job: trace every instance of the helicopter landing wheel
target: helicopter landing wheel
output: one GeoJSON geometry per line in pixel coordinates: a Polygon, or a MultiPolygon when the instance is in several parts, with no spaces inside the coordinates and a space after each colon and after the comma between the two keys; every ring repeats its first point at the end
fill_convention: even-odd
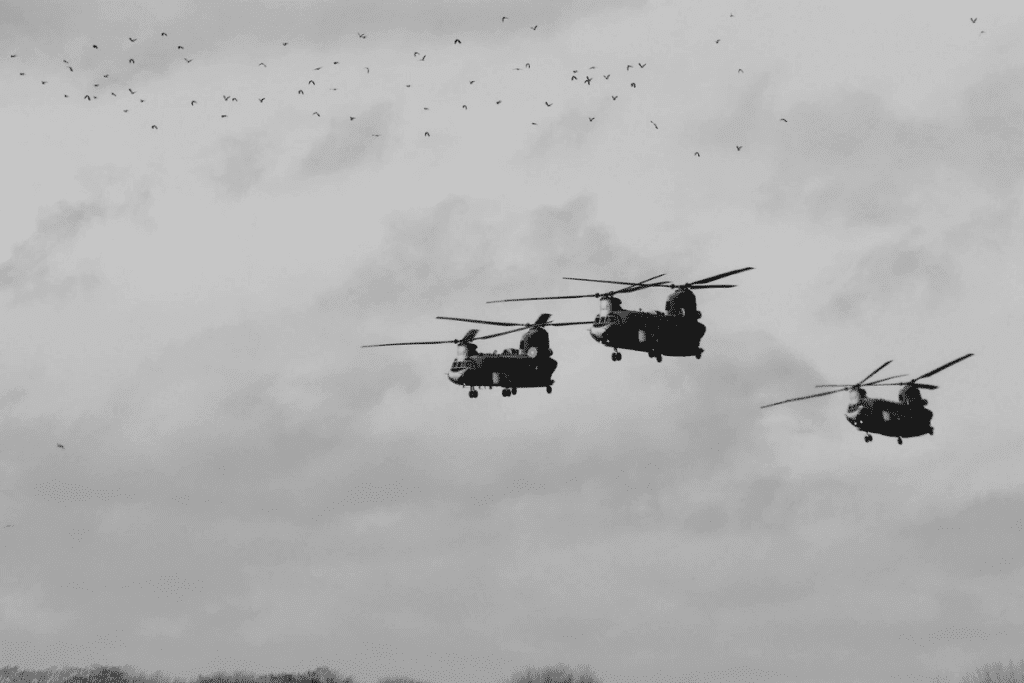
{"type": "Polygon", "coordinates": [[[545,387],[547,393],[550,394],[552,393],[552,386],[549,385],[545,387]]]}
{"type": "Polygon", "coordinates": [[[869,434],[864,436],[864,441],[868,443],[872,441],[873,439],[873,437],[869,434]]]}
{"type": "Polygon", "coordinates": [[[478,396],[478,391],[472,388],[469,392],[469,397],[472,398],[477,398],[478,396]]]}
{"type": "Polygon", "coordinates": [[[513,387],[510,389],[511,395],[516,395],[517,393],[517,388],[513,387]]]}
{"type": "Polygon", "coordinates": [[[700,359],[702,355],[703,351],[704,350],[698,348],[694,355],[696,359],[700,359]]]}
{"type": "Polygon", "coordinates": [[[662,361],[662,355],[660,354],[656,354],[655,357],[658,363],[661,363],[662,361]]]}
{"type": "Polygon", "coordinates": [[[622,355],[620,352],[616,351],[611,356],[613,361],[619,361],[622,359],[622,355]]]}
{"type": "Polygon", "coordinates": [[[902,445],[903,441],[901,437],[897,437],[897,443],[900,445],[902,445]]]}
{"type": "Polygon", "coordinates": [[[502,395],[503,397],[507,397],[511,395],[511,394],[510,390],[506,388],[507,389],[502,389],[502,395]]]}

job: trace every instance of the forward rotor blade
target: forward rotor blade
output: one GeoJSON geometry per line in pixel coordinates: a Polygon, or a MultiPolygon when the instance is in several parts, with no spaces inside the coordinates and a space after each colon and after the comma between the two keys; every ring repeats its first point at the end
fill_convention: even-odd
{"type": "Polygon", "coordinates": [[[884,385],[880,383],[904,376],[905,374],[900,375],[892,376],[876,380],[866,384],[854,385],[825,384],[819,385],[815,385],[816,388],[835,387],[841,387],[845,389],[850,389],[856,386],[894,386],[892,385],[884,385]]]}
{"type": "Polygon", "coordinates": [[[863,385],[866,381],[876,374],[882,369],[888,365],[893,361],[891,360],[884,363],[866,376],[866,377],[856,384],[855,386],[863,385]]]}
{"type": "Polygon", "coordinates": [[[425,345],[448,344],[459,344],[461,340],[459,339],[453,339],[455,340],[435,341],[413,342],[406,342],[388,343],[367,345],[363,345],[361,348],[383,347],[388,346],[415,345],[425,345]]]}
{"type": "Polygon", "coordinates": [[[438,319],[465,322],[512,327],[519,327],[523,326],[523,323],[513,323],[482,320],[462,318],[442,316],[437,316],[438,319]]]}
{"type": "Polygon", "coordinates": [[[906,376],[904,373],[899,375],[891,376],[886,378],[875,380],[867,384],[861,383],[861,386],[876,386],[880,385],[880,383],[889,381],[889,380],[897,378],[906,376]]]}
{"type": "Polygon", "coordinates": [[[936,389],[940,387],[930,384],[920,384],[908,381],[909,382],[902,382],[886,384],[875,384],[872,386],[913,386],[922,389],[936,389]]]}
{"type": "Polygon", "coordinates": [[[583,325],[592,325],[594,321],[576,321],[574,322],[565,322],[549,323],[545,323],[544,326],[560,326],[583,325]]]}
{"type": "Polygon", "coordinates": [[[916,382],[916,380],[925,378],[933,375],[941,371],[974,355],[972,352],[965,355],[941,366],[912,380],[912,382],[916,382]]]}
{"type": "Polygon", "coordinates": [[[727,277],[734,274],[754,269],[752,266],[743,268],[716,275],[687,283],[686,287],[698,284],[703,284],[727,277]]]}
{"type": "Polygon", "coordinates": [[[474,339],[478,340],[489,339],[514,333],[518,332],[523,331],[530,328],[530,326],[525,326],[501,332],[488,335],[479,336],[474,339]]]}
{"type": "Polygon", "coordinates": [[[761,407],[762,409],[765,408],[783,404],[816,397],[825,396],[845,391],[845,389],[835,389],[835,390],[789,399],[769,404],[761,407]]]}
{"type": "Polygon", "coordinates": [[[562,279],[591,282],[614,284],[627,285],[635,286],[647,283],[651,280],[662,277],[666,274],[661,274],[636,282],[616,281],[595,279],[568,277],[563,277],[562,279]]]}
{"type": "Polygon", "coordinates": [[[554,300],[582,298],[599,298],[604,295],[599,293],[597,294],[571,295],[540,297],[518,298],[488,301],[485,303],[515,302],[522,301],[554,300]]]}
{"type": "Polygon", "coordinates": [[[687,287],[690,289],[695,289],[718,288],[731,288],[736,287],[736,285],[730,284],[712,284],[708,285],[694,285],[687,287]]]}
{"type": "Polygon", "coordinates": [[[820,385],[815,385],[815,388],[836,388],[849,389],[853,388],[853,385],[824,384],[820,385]]]}

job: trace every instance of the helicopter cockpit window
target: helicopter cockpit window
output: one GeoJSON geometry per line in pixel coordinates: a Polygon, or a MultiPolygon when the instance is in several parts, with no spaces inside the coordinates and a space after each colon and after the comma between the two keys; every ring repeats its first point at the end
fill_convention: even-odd
{"type": "Polygon", "coordinates": [[[611,310],[612,303],[610,299],[600,299],[600,310],[602,314],[608,314],[611,310]]]}

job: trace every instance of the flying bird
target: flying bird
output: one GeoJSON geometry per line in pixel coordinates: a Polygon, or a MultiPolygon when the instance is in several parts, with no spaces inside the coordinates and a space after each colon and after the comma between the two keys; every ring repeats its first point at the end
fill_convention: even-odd
{"type": "Polygon", "coordinates": [[[24,76],[25,74],[25,72],[20,72],[19,75],[24,76]]]}
{"type": "Polygon", "coordinates": [[[614,100],[612,101],[617,100],[618,95],[613,95],[612,98],[614,100]]]}
{"type": "Polygon", "coordinates": [[[102,77],[107,78],[109,77],[109,74],[103,74],[105,75],[102,77]]]}
{"type": "Polygon", "coordinates": [[[129,61],[130,64],[134,64],[135,62],[136,61],[132,58],[130,58],[129,61]]]}
{"type": "Polygon", "coordinates": [[[221,118],[227,118],[227,115],[222,113],[221,118]]]}
{"type": "Polygon", "coordinates": [[[137,39],[135,38],[129,37],[130,42],[136,42],[137,39]]]}
{"type": "Polygon", "coordinates": [[[635,89],[636,87],[635,81],[630,84],[631,87],[635,89]]]}
{"type": "Polygon", "coordinates": [[[783,118],[780,118],[780,121],[783,122],[788,122],[787,119],[783,118]]]}
{"type": "Polygon", "coordinates": [[[196,100],[192,100],[191,102],[191,106],[194,106],[197,102],[196,100]]]}
{"type": "Polygon", "coordinates": [[[180,45],[178,46],[177,47],[178,50],[183,50],[184,48],[184,47],[180,45]]]}
{"type": "Polygon", "coordinates": [[[231,96],[229,95],[225,95],[227,96],[222,96],[225,102],[229,100],[231,96]]]}
{"type": "Polygon", "coordinates": [[[420,59],[419,61],[425,61],[426,55],[424,54],[420,59]]]}
{"type": "Polygon", "coordinates": [[[337,65],[341,62],[338,61],[335,61],[334,60],[333,65],[337,65]]]}
{"type": "Polygon", "coordinates": [[[161,36],[166,37],[169,35],[165,32],[161,32],[161,36]]]}
{"type": "Polygon", "coordinates": [[[94,45],[91,46],[95,49],[98,49],[98,46],[94,44],[94,45]]]}
{"type": "Polygon", "coordinates": [[[530,63],[526,63],[524,67],[528,69],[532,67],[531,66],[530,63]]]}
{"type": "Polygon", "coordinates": [[[716,39],[715,43],[717,44],[720,43],[720,39],[716,39]]]}
{"type": "Polygon", "coordinates": [[[501,19],[501,22],[503,22],[508,18],[507,16],[503,16],[501,19]]]}
{"type": "Polygon", "coordinates": [[[976,23],[977,19],[976,17],[970,19],[972,23],[976,23]]]}
{"type": "Polygon", "coordinates": [[[320,70],[323,68],[321,67],[316,67],[312,70],[320,70]]]}
{"type": "Polygon", "coordinates": [[[591,77],[588,76],[585,80],[585,83],[588,85],[592,84],[591,83],[591,77]]]}
{"type": "Polygon", "coordinates": [[[65,448],[62,444],[58,443],[57,446],[59,448],[63,449],[65,448]]]}
{"type": "Polygon", "coordinates": [[[500,105],[502,101],[502,100],[499,100],[495,102],[497,103],[495,104],[500,105]]]}
{"type": "Polygon", "coordinates": [[[699,152],[694,152],[694,156],[699,157],[700,157],[700,156],[699,152]]]}
{"type": "Polygon", "coordinates": [[[367,73],[371,72],[370,71],[369,67],[363,67],[365,68],[367,73]]]}
{"type": "Polygon", "coordinates": [[[288,43],[287,42],[283,42],[282,44],[283,46],[287,46],[288,43]]]}
{"type": "Polygon", "coordinates": [[[454,42],[454,44],[461,44],[461,40],[457,38],[456,38],[454,42]]]}
{"type": "Polygon", "coordinates": [[[47,84],[47,81],[41,81],[42,86],[43,85],[47,84]]]}
{"type": "Polygon", "coordinates": [[[309,80],[308,83],[308,84],[315,85],[315,82],[313,80],[309,80]]]}
{"type": "Polygon", "coordinates": [[[231,101],[236,102],[238,101],[237,98],[232,97],[231,101]]]}
{"type": "Polygon", "coordinates": [[[128,90],[130,94],[135,94],[135,90],[134,92],[130,87],[128,90]]]}
{"type": "Polygon", "coordinates": [[[742,148],[741,144],[736,146],[737,151],[740,151],[742,148]]]}
{"type": "Polygon", "coordinates": [[[595,117],[588,117],[590,122],[593,122],[595,119],[595,117]]]}
{"type": "Polygon", "coordinates": [[[125,113],[126,113],[130,110],[126,109],[122,111],[124,112],[125,113]]]}
{"type": "Polygon", "coordinates": [[[92,99],[90,95],[86,95],[85,97],[84,95],[84,99],[90,100],[92,99]]]}
{"type": "Polygon", "coordinates": [[[69,70],[73,72],[73,68],[70,66],[68,66],[69,70]]]}
{"type": "Polygon", "coordinates": [[[571,80],[578,80],[576,75],[574,73],[571,77],[571,80]]]}
{"type": "Polygon", "coordinates": [[[531,27],[531,31],[532,30],[536,31],[539,25],[535,25],[531,27]]]}
{"type": "Polygon", "coordinates": [[[650,121],[654,126],[657,131],[658,127],[656,123],[652,121],[650,121]]]}
{"type": "Polygon", "coordinates": [[[191,63],[192,59],[186,58],[183,59],[187,62],[185,63],[191,63]]]}
{"type": "Polygon", "coordinates": [[[424,136],[428,137],[430,136],[429,132],[425,132],[424,135],[424,136]]]}
{"type": "Polygon", "coordinates": [[[638,64],[641,69],[645,67],[646,65],[647,64],[639,63],[638,61],[638,64]]]}
{"type": "Polygon", "coordinates": [[[362,39],[366,39],[366,34],[361,33],[357,33],[358,37],[362,39]]]}
{"type": "Polygon", "coordinates": [[[354,119],[357,117],[351,116],[350,116],[350,121],[356,120],[354,119]]]}
{"type": "Polygon", "coordinates": [[[319,117],[322,116],[318,113],[320,112],[313,112],[313,115],[315,115],[319,117]]]}
{"type": "Polygon", "coordinates": [[[744,73],[743,69],[741,67],[739,70],[738,68],[738,73],[744,73]]]}
{"type": "Polygon", "coordinates": [[[548,103],[550,102],[545,101],[545,105],[549,107],[552,106],[553,103],[548,103]]]}
{"type": "Polygon", "coordinates": [[[372,134],[373,137],[380,137],[380,134],[372,134]]]}
{"type": "Polygon", "coordinates": [[[301,95],[305,94],[304,93],[304,91],[300,89],[299,91],[298,89],[298,94],[301,95]]]}
{"type": "Polygon", "coordinates": [[[468,110],[468,109],[467,105],[463,104],[465,105],[462,105],[462,107],[464,110],[468,110]]]}
{"type": "Polygon", "coordinates": [[[606,75],[604,75],[604,77],[607,81],[610,77],[610,74],[606,75]]]}
{"type": "Polygon", "coordinates": [[[152,125],[151,128],[154,129],[158,129],[156,125],[152,125]]]}
{"type": "Polygon", "coordinates": [[[532,122],[532,125],[537,126],[535,125],[539,125],[535,122],[532,122]]]}
{"type": "Polygon", "coordinates": [[[474,84],[475,82],[475,80],[471,80],[470,82],[469,80],[469,84],[474,84]]]}
{"type": "Polygon", "coordinates": [[[265,96],[264,98],[259,98],[259,102],[261,103],[265,100],[265,96]]]}
{"type": "Polygon", "coordinates": [[[626,69],[627,71],[632,68],[632,65],[627,65],[626,69]]]}
{"type": "Polygon", "coordinates": [[[264,63],[262,62],[258,64],[258,66],[262,66],[266,68],[267,65],[264,63]]]}

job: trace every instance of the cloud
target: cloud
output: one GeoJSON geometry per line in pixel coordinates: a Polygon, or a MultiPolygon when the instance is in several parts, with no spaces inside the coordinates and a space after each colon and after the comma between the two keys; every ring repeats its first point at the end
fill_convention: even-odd
{"type": "Polygon", "coordinates": [[[311,149],[301,163],[301,168],[305,175],[329,174],[363,165],[370,159],[380,161],[383,157],[388,133],[392,129],[391,122],[394,115],[390,104],[381,103],[359,113],[354,122],[347,116],[336,116],[331,118],[329,131],[311,145],[311,149]],[[382,137],[374,137],[375,133],[382,137]]]}

